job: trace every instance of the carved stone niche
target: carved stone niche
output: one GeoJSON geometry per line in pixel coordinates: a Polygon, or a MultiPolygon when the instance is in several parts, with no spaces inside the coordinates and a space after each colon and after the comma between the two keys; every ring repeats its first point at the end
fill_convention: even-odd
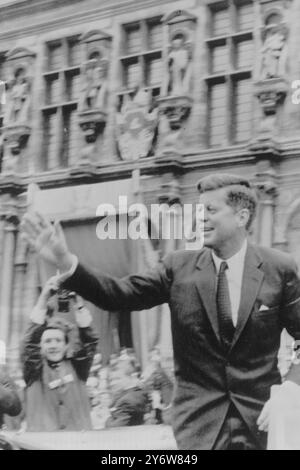
{"type": "Polygon", "coordinates": [[[273,8],[265,10],[263,21],[263,26],[261,30],[262,45],[260,55],[258,74],[259,78],[255,85],[256,90],[256,94],[261,104],[264,115],[267,116],[275,114],[279,103],[284,100],[288,90],[288,84],[286,79],[287,75],[287,43],[289,30],[284,19],[284,13],[282,9],[278,8],[273,8]]]}
{"type": "Polygon", "coordinates": [[[259,139],[268,139],[271,134],[275,131],[278,109],[283,102],[287,94],[289,87],[287,79],[287,57],[288,47],[287,43],[289,32],[285,19],[285,11],[281,8],[278,7],[274,8],[267,8],[264,13],[263,20],[263,25],[261,29],[262,46],[261,48],[258,73],[258,80],[255,84],[255,94],[260,103],[262,111],[262,117],[259,130],[259,139]]]}
{"type": "Polygon", "coordinates": [[[2,172],[14,172],[18,158],[17,158],[23,150],[31,133],[31,127],[30,123],[31,119],[32,85],[32,78],[30,72],[32,71],[35,55],[32,51],[20,47],[14,49],[7,54],[7,62],[9,70],[9,78],[6,84],[6,91],[2,132],[4,147],[4,154],[2,168],[2,172]]]}
{"type": "Polygon", "coordinates": [[[165,61],[165,68],[166,72],[164,81],[162,87],[161,97],[158,101],[161,114],[165,114],[168,119],[171,130],[177,130],[181,128],[184,121],[188,116],[192,106],[191,90],[192,84],[193,51],[195,40],[196,17],[185,10],[177,10],[161,19],[168,32],[168,49],[165,61]]]}
{"type": "Polygon", "coordinates": [[[84,34],[81,38],[81,42],[84,47],[84,52],[85,60],[81,67],[81,87],[78,108],[78,114],[79,124],[81,128],[87,144],[91,144],[95,143],[99,134],[103,133],[105,127],[107,116],[108,80],[108,72],[111,48],[111,36],[99,30],[94,30],[84,34]]]}
{"type": "Polygon", "coordinates": [[[289,29],[284,16],[284,12],[281,8],[278,7],[269,9],[264,12],[263,21],[263,25],[261,29],[261,33],[262,45],[260,53],[259,68],[259,80],[265,80],[273,78],[285,78],[287,74],[288,45],[289,29]]]}

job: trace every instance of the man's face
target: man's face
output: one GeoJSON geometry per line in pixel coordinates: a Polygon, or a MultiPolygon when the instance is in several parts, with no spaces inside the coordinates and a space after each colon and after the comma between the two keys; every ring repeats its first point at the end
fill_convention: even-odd
{"type": "Polygon", "coordinates": [[[64,357],[67,349],[67,345],[64,334],[61,330],[57,329],[49,329],[44,332],[41,339],[41,351],[43,356],[49,361],[53,362],[57,362],[61,361],[64,357]]]}
{"type": "Polygon", "coordinates": [[[205,246],[217,249],[223,245],[231,241],[234,241],[241,226],[241,220],[240,213],[226,203],[226,197],[227,193],[225,188],[209,191],[208,191],[200,195],[199,203],[203,205],[203,218],[204,244],[205,246]]]}

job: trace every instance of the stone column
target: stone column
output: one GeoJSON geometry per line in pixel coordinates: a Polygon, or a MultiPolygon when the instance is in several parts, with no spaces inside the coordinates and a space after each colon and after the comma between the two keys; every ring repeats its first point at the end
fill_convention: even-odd
{"type": "MultiPolygon", "coordinates": [[[[170,237],[162,241],[163,249],[163,255],[176,250],[180,244],[182,232],[182,210],[178,184],[176,180],[162,186],[162,193],[159,198],[159,202],[162,203],[168,204],[169,208],[165,214],[163,232],[170,237]]],[[[159,344],[162,358],[162,362],[168,369],[173,368],[173,349],[171,329],[171,320],[170,311],[168,305],[165,304],[161,306],[161,320],[159,326],[159,344]]]]}
{"type": "Polygon", "coordinates": [[[0,339],[7,344],[9,343],[10,326],[12,311],[12,294],[14,270],[14,262],[16,239],[16,234],[18,222],[18,218],[14,212],[7,212],[4,216],[5,221],[4,232],[4,240],[2,264],[1,281],[0,317],[0,339]]]}
{"type": "Polygon", "coordinates": [[[27,259],[28,250],[27,243],[18,235],[16,242],[16,250],[14,266],[14,279],[12,291],[13,304],[10,325],[10,331],[8,347],[8,351],[9,367],[14,370],[17,370],[19,365],[20,349],[19,351],[20,341],[24,334],[23,327],[24,321],[23,317],[24,299],[24,290],[26,277],[27,259]]]}
{"type": "Polygon", "coordinates": [[[259,198],[259,244],[263,246],[272,247],[273,242],[274,222],[274,217],[275,201],[277,193],[277,188],[276,184],[272,181],[266,181],[258,184],[259,198]]]}

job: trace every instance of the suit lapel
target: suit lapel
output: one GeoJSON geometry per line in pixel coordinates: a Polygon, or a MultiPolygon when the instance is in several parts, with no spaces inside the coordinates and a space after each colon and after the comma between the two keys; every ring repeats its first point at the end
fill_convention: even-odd
{"type": "Polygon", "coordinates": [[[231,350],[234,347],[244,328],[249,317],[256,299],[264,277],[264,272],[258,268],[262,264],[262,260],[253,245],[249,244],[247,250],[245,258],[244,271],[241,292],[241,299],[238,314],[238,320],[231,346],[231,350]]]}
{"type": "Polygon", "coordinates": [[[214,332],[220,343],[220,340],[216,302],[215,280],[216,278],[215,269],[210,250],[205,248],[201,253],[196,266],[199,271],[196,276],[196,283],[197,287],[200,297],[208,316],[210,322],[214,332]]]}

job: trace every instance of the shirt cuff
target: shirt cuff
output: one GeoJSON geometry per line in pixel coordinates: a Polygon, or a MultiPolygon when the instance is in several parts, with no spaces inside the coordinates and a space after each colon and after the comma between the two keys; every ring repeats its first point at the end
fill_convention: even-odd
{"type": "Polygon", "coordinates": [[[62,273],[59,272],[57,278],[59,283],[63,283],[64,282],[72,276],[77,268],[79,262],[77,256],[73,254],[72,255],[72,264],[71,268],[67,271],[62,273]]]}
{"type": "Polygon", "coordinates": [[[45,321],[47,310],[48,309],[42,309],[36,306],[35,306],[32,311],[30,315],[30,320],[34,323],[41,325],[43,325],[45,321]]]}
{"type": "Polygon", "coordinates": [[[293,390],[298,392],[298,394],[300,390],[300,386],[296,383],[290,380],[287,380],[282,383],[281,387],[288,390],[293,390]]]}
{"type": "Polygon", "coordinates": [[[74,310],[76,322],[79,328],[85,328],[89,327],[92,321],[92,316],[89,311],[86,307],[83,307],[79,309],[74,310]]]}

